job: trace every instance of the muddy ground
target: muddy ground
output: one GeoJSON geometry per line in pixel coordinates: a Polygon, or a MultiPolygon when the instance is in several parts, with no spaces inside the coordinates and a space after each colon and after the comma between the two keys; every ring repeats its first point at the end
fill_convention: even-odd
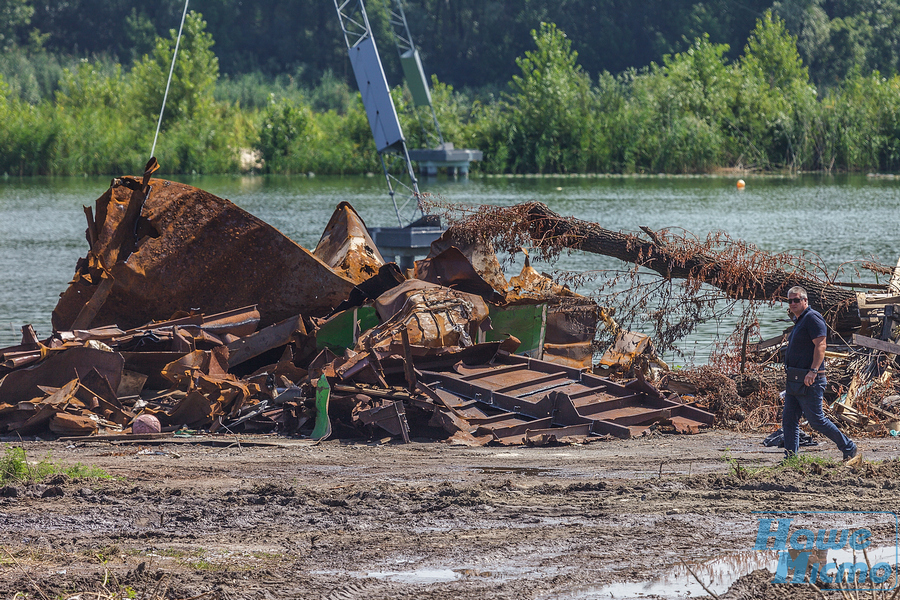
{"type": "MultiPolygon", "coordinates": [[[[681,564],[684,559],[704,582],[724,598],[806,598],[818,595],[803,586],[770,584],[771,577],[759,571],[732,584],[735,577],[760,565],[752,550],[759,519],[752,511],[884,511],[897,509],[900,444],[896,438],[861,440],[867,463],[856,469],[838,466],[804,472],[753,468],[778,464],[782,451],[760,445],[763,436],[712,430],[695,436],[659,435],[630,440],[604,440],[581,446],[472,448],[428,440],[400,443],[328,441],[315,445],[309,441],[272,437],[219,438],[216,446],[191,443],[141,444],[24,442],[29,458],[100,466],[116,480],[49,480],[40,485],[6,487],[0,493],[0,597],[65,598],[89,591],[141,598],[322,598],[326,599],[625,598],[704,596],[703,592],[681,564]]],[[[838,451],[824,440],[818,447],[802,449],[814,455],[839,458],[838,451]]],[[[885,543],[894,543],[894,530],[876,530],[885,543]]]]}

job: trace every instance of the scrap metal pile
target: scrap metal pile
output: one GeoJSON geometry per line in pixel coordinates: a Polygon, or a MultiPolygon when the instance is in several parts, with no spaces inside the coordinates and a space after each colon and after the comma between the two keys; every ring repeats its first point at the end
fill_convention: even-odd
{"type": "MultiPolygon", "coordinates": [[[[407,440],[412,435],[443,435],[467,443],[544,443],[602,435],[628,437],[658,426],[691,433],[713,422],[714,416],[650,385],[642,376],[617,382],[591,373],[597,323],[615,324],[598,305],[539,274],[527,261],[520,274],[507,281],[493,252],[483,244],[465,243],[447,234],[433,244],[430,255],[407,274],[382,258],[358,214],[344,201],[338,206],[313,253],[228,201],[188,185],[150,178],[157,165],[151,160],[142,178],[118,177],[92,209],[86,207],[88,255],[78,261],[75,276],[52,313],[53,336],[40,341],[30,326],[23,327],[22,344],[0,351],[0,434],[73,436],[128,433],[186,428],[214,432],[276,432],[317,436],[373,435],[382,430],[407,440]]],[[[630,368],[635,359],[657,360],[647,337],[618,330],[615,344],[600,361],[610,373],[630,368]]]]}

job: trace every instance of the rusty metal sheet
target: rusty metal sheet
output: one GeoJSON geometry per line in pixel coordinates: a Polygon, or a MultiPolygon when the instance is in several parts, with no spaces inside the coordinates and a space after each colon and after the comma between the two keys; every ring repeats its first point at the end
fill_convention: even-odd
{"type": "Polygon", "coordinates": [[[411,280],[399,285],[377,300],[374,307],[385,322],[360,336],[356,347],[356,351],[367,351],[373,348],[396,346],[402,348],[401,330],[406,329],[411,344],[428,347],[472,346],[476,337],[477,329],[488,316],[487,305],[481,297],[415,280],[411,280]]]}
{"type": "Polygon", "coordinates": [[[267,351],[288,344],[297,335],[305,337],[307,333],[302,317],[298,314],[228,344],[228,366],[233,367],[251,359],[267,351]]]}
{"type": "MultiPolygon", "coordinates": [[[[214,335],[232,334],[241,337],[254,333],[259,325],[260,315],[256,305],[244,307],[209,315],[197,313],[160,322],[154,322],[130,329],[127,333],[132,334],[149,331],[171,330],[176,327],[185,328],[195,328],[214,335]]],[[[92,332],[103,332],[106,328],[95,328],[92,332]]],[[[120,330],[118,334],[111,335],[108,337],[118,337],[123,334],[120,330]]]]}
{"type": "Polygon", "coordinates": [[[600,319],[601,309],[594,301],[589,298],[576,295],[572,297],[558,297],[548,305],[546,343],[555,344],[569,344],[593,341],[597,330],[597,325],[600,319]]]}
{"type": "Polygon", "coordinates": [[[348,202],[342,201],[338,205],[325,228],[313,254],[338,273],[357,284],[365,281],[376,275],[385,262],[369,233],[364,221],[348,202]]]}
{"type": "Polygon", "coordinates": [[[86,328],[114,324],[127,329],[169,318],[180,311],[193,309],[205,313],[216,313],[258,304],[261,327],[300,314],[323,316],[343,301],[354,287],[354,282],[340,275],[315,256],[267,224],[228,201],[188,185],[157,179],[149,180],[150,192],[132,219],[123,218],[133,213],[133,188],[141,183],[130,177],[117,178],[107,192],[97,200],[96,239],[87,258],[79,259],[75,277],[53,311],[52,323],[55,330],[69,330],[93,295],[102,291],[103,282],[111,282],[108,294],[86,328]],[[125,240],[117,247],[126,251],[112,251],[118,239],[125,240]]]}
{"type": "Polygon", "coordinates": [[[624,385],[579,370],[525,357],[499,355],[491,365],[457,365],[452,373],[423,372],[422,378],[446,405],[456,410],[473,408],[473,404],[503,413],[499,415],[486,415],[483,419],[471,412],[465,416],[472,425],[481,426],[496,419],[522,418],[532,420],[552,418],[552,426],[587,425],[592,434],[632,437],[632,428],[644,427],[661,420],[682,419],[709,425],[715,419],[712,414],[665,398],[647,382],[638,380],[624,385]]]}
{"type": "Polygon", "coordinates": [[[358,420],[367,425],[377,425],[392,435],[401,435],[406,443],[410,441],[408,424],[402,400],[384,401],[375,402],[372,406],[364,407],[359,404],[354,405],[352,412],[352,417],[354,421],[358,420]]]}
{"type": "Polygon", "coordinates": [[[22,336],[21,345],[34,345],[40,343],[34,330],[32,325],[28,324],[21,327],[22,336]]]}
{"type": "Polygon", "coordinates": [[[216,402],[200,391],[194,390],[180,400],[171,411],[147,413],[158,417],[165,426],[186,426],[194,428],[205,428],[210,426],[219,412],[216,402]]]}
{"type": "Polygon", "coordinates": [[[576,297],[580,296],[568,288],[558,284],[548,277],[539,273],[531,266],[530,259],[526,252],[524,265],[519,275],[510,279],[509,284],[510,288],[507,294],[507,303],[515,303],[530,300],[542,301],[554,297],[576,297]]]}
{"type": "Polygon", "coordinates": [[[125,361],[125,369],[147,376],[145,383],[147,389],[159,390],[169,388],[172,382],[162,375],[162,370],[170,363],[184,356],[180,353],[170,352],[120,352],[125,361]]]}
{"type": "Polygon", "coordinates": [[[201,375],[206,375],[219,378],[227,375],[228,363],[228,348],[220,347],[209,351],[198,350],[191,352],[168,364],[160,371],[163,376],[177,386],[188,386],[201,375]]]}
{"type": "Polygon", "coordinates": [[[625,369],[629,368],[637,357],[649,348],[650,343],[650,339],[647,335],[640,333],[622,330],[617,336],[613,345],[604,353],[599,362],[599,367],[610,369],[625,369]]]}
{"type": "Polygon", "coordinates": [[[85,375],[95,368],[104,375],[113,389],[118,387],[125,362],[121,354],[85,347],[76,347],[52,354],[35,366],[18,369],[7,374],[0,382],[0,398],[7,403],[17,402],[45,396],[38,386],[46,386],[60,388],[81,374],[85,375]]]}
{"type": "Polygon", "coordinates": [[[387,321],[400,311],[405,303],[409,295],[421,290],[431,289],[441,287],[436,284],[415,279],[410,279],[392,287],[379,296],[375,300],[374,305],[382,321],[387,321]]]}
{"type": "Polygon", "coordinates": [[[229,334],[240,337],[244,337],[253,333],[257,330],[260,320],[260,314],[256,305],[241,308],[212,315],[204,316],[203,321],[200,327],[202,331],[218,336],[229,334]]]}
{"type": "Polygon", "coordinates": [[[589,341],[567,344],[556,344],[544,343],[542,359],[558,364],[580,369],[589,369],[592,367],[593,351],[593,343],[589,341]]]}
{"type": "Polygon", "coordinates": [[[708,426],[708,423],[704,423],[696,420],[678,416],[673,416],[670,420],[671,424],[677,432],[685,434],[696,434],[700,432],[703,427],[708,426]]]}
{"type": "Polygon", "coordinates": [[[512,418],[508,417],[501,421],[496,422],[489,425],[483,425],[479,426],[474,435],[491,435],[495,442],[505,445],[518,445],[523,443],[528,431],[532,429],[547,429],[551,424],[551,419],[549,418],[534,420],[527,420],[512,418]]]}
{"type": "Polygon", "coordinates": [[[501,302],[505,294],[505,288],[497,290],[478,273],[470,261],[458,248],[452,246],[435,256],[420,260],[415,262],[415,279],[425,281],[476,295],[489,302],[501,302]]]}
{"type": "Polygon", "coordinates": [[[542,359],[575,368],[592,369],[593,345],[601,312],[600,306],[588,298],[578,297],[561,297],[548,304],[547,320],[542,359]]]}
{"type": "Polygon", "coordinates": [[[48,427],[50,431],[58,435],[65,436],[75,436],[94,435],[98,430],[98,423],[88,416],[65,413],[56,413],[50,421],[48,427]]]}
{"type": "Polygon", "coordinates": [[[21,435],[28,435],[36,432],[46,426],[55,414],[65,410],[69,402],[82,403],[75,398],[75,392],[79,389],[78,379],[74,379],[36,404],[35,410],[30,411],[31,415],[23,422],[13,421],[9,428],[21,435]]]}
{"type": "Polygon", "coordinates": [[[365,281],[356,285],[347,298],[332,311],[326,318],[348,309],[372,302],[407,279],[396,263],[391,262],[384,265],[379,269],[378,273],[365,281]]]}
{"type": "MultiPolygon", "coordinates": [[[[414,368],[435,371],[441,371],[449,369],[459,363],[476,365],[490,362],[502,348],[502,342],[486,342],[463,348],[455,347],[441,347],[433,348],[414,345],[410,347],[411,363],[414,368]]],[[[388,375],[404,373],[404,364],[406,360],[402,346],[392,345],[385,348],[373,349],[372,352],[377,358],[383,374],[388,375]]]]}
{"type": "MultiPolygon", "coordinates": [[[[79,382],[79,386],[76,390],[75,395],[82,403],[86,405],[86,410],[106,421],[111,425],[122,427],[136,416],[129,411],[124,410],[121,404],[113,396],[113,400],[109,400],[103,397],[103,395],[85,386],[83,383],[79,382]]],[[[93,380],[94,385],[100,382],[102,378],[96,376],[93,380]]],[[[109,395],[112,391],[107,389],[105,394],[109,395]]]]}
{"type": "Polygon", "coordinates": [[[454,235],[455,230],[447,230],[436,240],[432,242],[428,259],[435,257],[452,247],[458,249],[465,257],[480,277],[499,293],[504,294],[509,286],[498,259],[492,247],[486,242],[479,240],[466,240],[454,235]]]}
{"type": "Polygon", "coordinates": [[[526,445],[533,446],[543,446],[558,443],[583,443],[591,434],[591,426],[587,424],[542,429],[530,429],[526,432],[524,441],[526,445]]]}
{"type": "MultiPolygon", "coordinates": [[[[112,386],[107,377],[101,373],[94,367],[84,374],[80,374],[79,383],[93,394],[97,396],[102,400],[120,410],[124,408],[118,399],[116,391],[112,386]]],[[[121,383],[121,374],[118,382],[121,383]]]]}

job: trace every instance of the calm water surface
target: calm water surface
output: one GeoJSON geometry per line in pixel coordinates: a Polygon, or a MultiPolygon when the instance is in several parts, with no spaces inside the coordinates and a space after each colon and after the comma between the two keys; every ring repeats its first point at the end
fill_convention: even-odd
{"type": "MultiPolygon", "coordinates": [[[[613,230],[638,231],[641,225],[655,229],[682,228],[699,236],[719,230],[773,252],[802,249],[816,254],[831,273],[848,261],[870,259],[894,265],[900,252],[896,239],[900,226],[900,180],[855,176],[804,176],[795,178],[747,177],[747,189],[737,192],[734,178],[715,177],[581,178],[475,178],[457,181],[438,179],[423,181],[422,189],[452,203],[508,205],[533,200],[543,201],[560,214],[591,220],[613,230]]],[[[110,177],[96,178],[0,178],[0,347],[19,343],[21,325],[32,323],[42,339],[51,333],[50,313],[74,273],[76,260],[86,254],[84,205],[91,206],[108,186],[110,177]]],[[[275,227],[306,248],[313,249],[337,202],[348,200],[371,226],[396,226],[396,218],[381,177],[180,176],[172,177],[229,199],[275,227]]],[[[623,265],[614,259],[587,254],[571,254],[550,265],[537,265],[539,269],[581,271],[620,269],[623,265]]],[[[719,332],[728,335],[730,327],[708,324],[684,344],[687,351],[703,363],[719,332]]],[[[763,336],[776,335],[785,325],[775,320],[783,314],[780,309],[768,312],[763,325],[763,336]]],[[[856,281],[876,281],[871,274],[851,277],[856,281]]],[[[851,280],[850,272],[840,279],[851,280]]],[[[578,291],[590,293],[589,286],[578,291]]]]}

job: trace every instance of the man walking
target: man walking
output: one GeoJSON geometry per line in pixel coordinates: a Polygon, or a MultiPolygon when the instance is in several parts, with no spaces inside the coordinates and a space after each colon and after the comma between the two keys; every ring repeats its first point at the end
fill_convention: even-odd
{"type": "Polygon", "coordinates": [[[801,416],[805,416],[810,426],[834,442],[841,451],[845,462],[854,459],[858,453],[857,445],[843,434],[823,413],[823,396],[826,385],[825,367],[824,363],[826,346],[827,327],[821,314],[808,306],[807,291],[798,285],[788,291],[789,312],[795,324],[789,336],[785,357],[785,364],[788,375],[788,384],[785,394],[782,421],[786,459],[797,454],[799,446],[799,423],[801,416]],[[798,378],[802,375],[802,382],[790,383],[792,375],[798,378]]]}

